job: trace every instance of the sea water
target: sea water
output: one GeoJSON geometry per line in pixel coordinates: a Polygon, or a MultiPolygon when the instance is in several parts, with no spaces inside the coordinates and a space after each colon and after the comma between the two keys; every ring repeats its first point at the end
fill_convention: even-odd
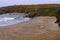
{"type": "Polygon", "coordinates": [[[6,13],[8,14],[4,14],[0,15],[0,27],[2,27],[12,25],[20,23],[27,21],[29,21],[31,19],[23,16],[26,16],[23,14],[18,14],[14,13],[16,14],[12,13],[6,13]]]}

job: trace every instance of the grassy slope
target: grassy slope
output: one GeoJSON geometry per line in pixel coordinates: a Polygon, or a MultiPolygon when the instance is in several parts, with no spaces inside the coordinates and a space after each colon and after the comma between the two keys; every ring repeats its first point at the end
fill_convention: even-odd
{"type": "Polygon", "coordinates": [[[60,4],[37,4],[35,5],[18,5],[5,7],[2,7],[3,9],[8,10],[13,12],[17,12],[22,13],[20,12],[25,13],[37,13],[39,16],[39,14],[42,15],[55,15],[56,12],[58,12],[56,11],[60,9],[60,4]]]}
{"type": "Polygon", "coordinates": [[[45,8],[46,10],[53,9],[51,10],[58,8],[60,8],[60,4],[40,4],[36,5],[16,5],[14,6],[2,7],[6,10],[19,12],[25,12],[27,11],[31,12],[35,10],[42,10],[42,12],[45,8]]]}

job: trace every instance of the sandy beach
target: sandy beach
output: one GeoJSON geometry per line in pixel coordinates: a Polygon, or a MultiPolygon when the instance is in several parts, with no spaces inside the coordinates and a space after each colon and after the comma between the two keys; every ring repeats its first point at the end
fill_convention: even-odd
{"type": "Polygon", "coordinates": [[[60,40],[60,30],[59,26],[55,23],[56,19],[55,17],[44,16],[45,17],[43,17],[43,16],[34,18],[30,21],[24,22],[25,23],[20,23],[13,25],[5,27],[0,27],[0,40],[60,40]]]}

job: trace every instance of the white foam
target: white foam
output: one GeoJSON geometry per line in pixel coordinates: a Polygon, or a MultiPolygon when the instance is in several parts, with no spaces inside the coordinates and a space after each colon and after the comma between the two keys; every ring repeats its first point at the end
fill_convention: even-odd
{"type": "Polygon", "coordinates": [[[19,16],[21,15],[13,14],[9,15],[11,14],[6,15],[8,14],[2,14],[4,15],[0,15],[0,27],[2,27],[12,25],[19,23],[26,21],[29,21],[31,19],[29,18],[23,17],[23,15],[19,16]]]}

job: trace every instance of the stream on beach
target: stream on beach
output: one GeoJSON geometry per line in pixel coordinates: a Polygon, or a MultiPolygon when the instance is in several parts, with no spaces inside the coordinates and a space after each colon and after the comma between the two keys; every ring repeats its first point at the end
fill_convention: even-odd
{"type": "Polygon", "coordinates": [[[0,17],[0,27],[2,27],[12,25],[19,23],[26,22],[24,21],[29,21],[31,19],[27,17],[23,17],[25,16],[25,14],[19,13],[20,14],[16,13],[7,13],[5,14],[1,14],[0,17]]]}

